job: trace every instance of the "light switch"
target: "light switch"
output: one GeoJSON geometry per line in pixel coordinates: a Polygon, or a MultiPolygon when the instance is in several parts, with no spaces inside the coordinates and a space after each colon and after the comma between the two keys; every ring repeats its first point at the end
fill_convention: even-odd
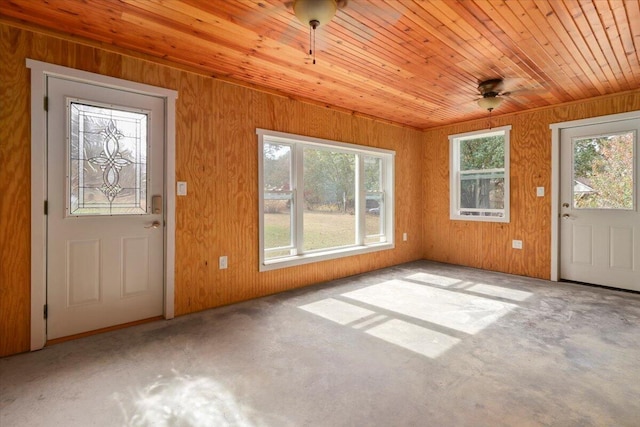
{"type": "Polygon", "coordinates": [[[180,182],[177,182],[177,195],[180,196],[186,196],[187,194],[187,182],[182,181],[178,181],[180,182]]]}
{"type": "Polygon", "coordinates": [[[537,187],[536,193],[537,195],[537,197],[544,197],[545,193],[545,188],[543,187],[537,187]]]}

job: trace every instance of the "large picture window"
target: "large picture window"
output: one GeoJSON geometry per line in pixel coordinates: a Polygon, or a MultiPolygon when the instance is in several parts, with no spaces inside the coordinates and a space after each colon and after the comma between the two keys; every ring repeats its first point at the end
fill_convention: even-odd
{"type": "Polygon", "coordinates": [[[265,130],[258,129],[260,172],[260,271],[393,248],[393,202],[394,152],[386,150],[265,130]]]}
{"type": "Polygon", "coordinates": [[[490,130],[450,136],[450,215],[451,219],[502,222],[509,222],[509,143],[510,125],[490,130]]]}

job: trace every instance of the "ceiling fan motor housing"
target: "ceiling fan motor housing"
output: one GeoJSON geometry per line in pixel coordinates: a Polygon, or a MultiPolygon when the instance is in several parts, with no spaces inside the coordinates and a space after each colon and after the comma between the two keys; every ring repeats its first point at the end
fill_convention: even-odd
{"type": "Polygon", "coordinates": [[[493,97],[498,96],[503,89],[503,79],[500,78],[496,79],[492,79],[480,82],[478,86],[478,90],[483,97],[493,97]]]}

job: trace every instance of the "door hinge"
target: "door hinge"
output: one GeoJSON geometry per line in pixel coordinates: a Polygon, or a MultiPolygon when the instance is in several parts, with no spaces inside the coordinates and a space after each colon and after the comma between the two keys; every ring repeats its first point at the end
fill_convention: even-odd
{"type": "Polygon", "coordinates": [[[48,202],[46,199],[44,202],[44,215],[48,215],[48,202]]]}
{"type": "Polygon", "coordinates": [[[43,106],[45,111],[48,111],[48,97],[46,96],[44,97],[43,106]]]}
{"type": "Polygon", "coordinates": [[[48,306],[49,305],[45,304],[43,309],[43,313],[44,319],[47,319],[48,317],[48,306]]]}

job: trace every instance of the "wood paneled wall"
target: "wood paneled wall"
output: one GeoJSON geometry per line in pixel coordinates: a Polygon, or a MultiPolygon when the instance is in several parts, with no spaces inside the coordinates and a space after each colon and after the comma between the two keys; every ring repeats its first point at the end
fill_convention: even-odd
{"type": "Polygon", "coordinates": [[[419,131],[374,121],[231,84],[141,58],[108,51],[98,46],[93,46],[0,23],[0,266],[0,356],[26,351],[29,347],[30,273],[30,75],[24,61],[28,58],[177,90],[176,179],[188,182],[189,196],[177,198],[175,307],[177,315],[184,314],[418,259],[423,255],[421,204],[422,148],[423,134],[419,131]],[[408,242],[398,240],[393,250],[263,273],[258,272],[257,127],[396,150],[396,235],[408,232],[408,242]],[[222,254],[229,257],[229,269],[219,271],[217,260],[222,254]]]}
{"type": "Polygon", "coordinates": [[[425,131],[425,146],[423,166],[423,206],[421,212],[423,222],[426,259],[546,279],[550,279],[551,247],[551,137],[550,124],[636,110],[640,109],[640,89],[631,92],[595,98],[586,101],[493,118],[492,127],[512,125],[510,144],[511,174],[511,220],[509,224],[465,221],[450,221],[449,216],[449,135],[489,128],[488,119],[472,121],[425,131]],[[511,249],[512,239],[523,240],[523,250],[511,249]],[[535,189],[540,186],[545,187],[545,197],[537,197],[535,189]]]}

